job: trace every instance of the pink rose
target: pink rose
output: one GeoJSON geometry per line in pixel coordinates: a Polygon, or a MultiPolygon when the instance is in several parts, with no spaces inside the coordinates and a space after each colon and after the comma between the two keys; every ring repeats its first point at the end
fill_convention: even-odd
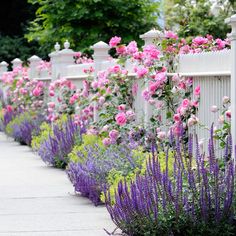
{"type": "Polygon", "coordinates": [[[93,89],[97,89],[98,87],[98,82],[97,81],[93,81],[91,84],[91,86],[93,89]]]}
{"type": "Polygon", "coordinates": [[[174,114],[174,117],[173,118],[175,122],[177,122],[181,121],[181,117],[180,114],[174,114]]]}
{"type": "Polygon", "coordinates": [[[121,41],[121,37],[114,36],[116,37],[112,37],[109,42],[109,46],[112,47],[116,47],[118,43],[119,44],[121,41]]]}
{"type": "Polygon", "coordinates": [[[116,52],[119,54],[121,54],[121,55],[126,53],[126,46],[122,45],[121,45],[116,48],[116,52]]]}
{"type": "Polygon", "coordinates": [[[160,52],[156,46],[152,45],[148,45],[146,46],[145,46],[143,50],[146,55],[147,56],[148,56],[153,59],[159,59],[160,52]]]}
{"type": "Polygon", "coordinates": [[[199,37],[197,37],[193,39],[193,43],[199,46],[203,44],[204,44],[208,43],[208,39],[203,37],[197,36],[199,37]]]}
{"type": "Polygon", "coordinates": [[[7,112],[12,112],[13,110],[12,106],[10,105],[8,105],[6,106],[7,112]]]}
{"type": "Polygon", "coordinates": [[[127,48],[127,53],[132,55],[133,54],[138,52],[137,43],[134,41],[132,41],[127,45],[126,50],[127,48]]]}
{"type": "Polygon", "coordinates": [[[165,131],[161,131],[157,133],[157,137],[161,140],[165,139],[166,137],[166,132],[165,131]]]}
{"type": "Polygon", "coordinates": [[[55,94],[53,90],[50,90],[49,95],[49,96],[53,97],[55,94]]]}
{"type": "Polygon", "coordinates": [[[119,73],[121,71],[121,67],[118,65],[116,65],[110,68],[109,69],[110,72],[113,73],[119,73]]]}
{"type": "Polygon", "coordinates": [[[231,111],[229,110],[228,109],[225,113],[227,118],[230,119],[231,119],[231,111]]]}
{"type": "Polygon", "coordinates": [[[124,104],[122,104],[118,106],[118,110],[121,111],[125,111],[126,107],[126,105],[124,104]]]}
{"type": "Polygon", "coordinates": [[[117,130],[113,130],[109,132],[109,136],[111,140],[117,140],[118,136],[119,136],[119,132],[117,130]]]}
{"type": "Polygon", "coordinates": [[[126,113],[126,115],[129,120],[133,120],[135,118],[135,114],[132,110],[128,110],[126,113]]]}
{"type": "Polygon", "coordinates": [[[158,88],[160,84],[156,82],[157,83],[151,83],[149,87],[149,91],[152,93],[156,93],[155,92],[158,88]]]}
{"type": "Polygon", "coordinates": [[[120,112],[122,113],[117,114],[115,118],[116,121],[118,125],[122,126],[126,124],[127,121],[126,116],[124,112],[120,112]]]}
{"type": "Polygon", "coordinates": [[[185,108],[187,108],[190,104],[189,98],[188,100],[187,98],[182,101],[182,106],[185,108]]]}
{"type": "Polygon", "coordinates": [[[38,96],[40,96],[41,92],[41,90],[37,87],[33,90],[32,94],[33,92],[33,95],[37,97],[38,96]]]}
{"type": "Polygon", "coordinates": [[[219,50],[221,50],[225,48],[226,44],[226,42],[218,38],[217,40],[216,38],[216,43],[218,47],[219,50]]]}
{"type": "Polygon", "coordinates": [[[104,146],[108,146],[112,143],[110,138],[105,138],[101,141],[103,142],[104,146]]]}
{"type": "Polygon", "coordinates": [[[101,96],[98,101],[98,102],[101,106],[105,101],[105,100],[104,96],[101,96]]]}
{"type": "Polygon", "coordinates": [[[50,102],[46,105],[48,105],[48,107],[53,108],[55,108],[55,103],[54,102],[50,102]]]}
{"type": "Polygon", "coordinates": [[[197,86],[194,91],[194,95],[197,96],[201,95],[200,94],[200,86],[197,86]]]}
{"type": "Polygon", "coordinates": [[[148,73],[148,69],[146,68],[136,68],[135,71],[137,75],[138,78],[142,78],[148,73]]]}
{"type": "Polygon", "coordinates": [[[165,31],[165,37],[168,38],[176,39],[177,40],[178,39],[178,35],[171,31],[165,31]]]}

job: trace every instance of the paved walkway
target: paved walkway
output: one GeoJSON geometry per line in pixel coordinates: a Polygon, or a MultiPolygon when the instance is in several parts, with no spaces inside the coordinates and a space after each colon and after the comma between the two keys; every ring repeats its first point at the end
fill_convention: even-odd
{"type": "Polygon", "coordinates": [[[0,131],[0,235],[9,236],[30,236],[28,235],[42,236],[105,236],[106,234],[103,228],[112,231],[114,227],[104,206],[95,207],[86,199],[79,196],[75,196],[73,188],[66,175],[63,171],[46,166],[39,157],[34,154],[28,146],[21,146],[4,135],[0,131]]]}

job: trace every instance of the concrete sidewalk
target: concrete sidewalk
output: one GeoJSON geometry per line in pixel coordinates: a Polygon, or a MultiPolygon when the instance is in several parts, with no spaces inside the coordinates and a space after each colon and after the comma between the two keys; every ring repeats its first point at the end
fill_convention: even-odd
{"type": "Polygon", "coordinates": [[[106,236],[104,228],[112,232],[115,227],[111,221],[109,216],[104,206],[96,207],[91,204],[89,200],[74,194],[73,187],[69,181],[64,171],[52,168],[45,165],[38,156],[34,154],[30,148],[26,146],[21,146],[12,140],[7,138],[4,134],[0,132],[0,235],[8,236],[13,235],[20,236],[28,236],[30,235],[41,236],[106,236]]]}

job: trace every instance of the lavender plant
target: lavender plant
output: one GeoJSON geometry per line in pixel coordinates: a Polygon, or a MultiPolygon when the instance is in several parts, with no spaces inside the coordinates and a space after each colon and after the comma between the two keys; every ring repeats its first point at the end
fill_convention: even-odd
{"type": "Polygon", "coordinates": [[[12,109],[11,110],[8,106],[7,108],[3,108],[2,111],[2,113],[0,121],[0,130],[5,131],[5,130],[7,126],[10,122],[11,121],[13,120],[17,113],[12,109]]]}
{"type": "Polygon", "coordinates": [[[40,146],[38,152],[39,156],[41,157],[43,161],[53,166],[60,168],[65,168],[68,163],[68,154],[72,151],[73,147],[80,139],[80,134],[79,130],[77,126],[71,118],[68,118],[66,122],[61,125],[57,124],[53,126],[52,133],[53,134],[49,134],[48,138],[40,144],[40,146]]]}
{"type": "Polygon", "coordinates": [[[32,113],[28,112],[23,112],[10,121],[6,127],[6,133],[17,141],[24,145],[25,144],[31,146],[32,137],[33,135],[37,135],[39,132],[39,128],[40,124],[44,121],[44,117],[41,115],[36,115],[32,113]]]}
{"type": "Polygon", "coordinates": [[[70,162],[68,168],[67,173],[71,181],[74,186],[76,192],[80,192],[82,196],[89,198],[96,206],[102,203],[101,198],[101,194],[104,188],[108,188],[108,176],[111,170],[116,170],[123,176],[127,176],[130,172],[134,171],[137,167],[141,168],[141,164],[143,161],[144,155],[135,153],[129,148],[125,145],[112,145],[106,148],[96,145],[88,145],[86,148],[86,152],[78,152],[78,162],[70,162]]]}
{"type": "Polygon", "coordinates": [[[232,148],[229,140],[225,151],[227,158],[217,158],[215,155],[213,141],[213,128],[209,142],[209,152],[208,157],[200,153],[197,141],[196,148],[195,158],[193,157],[192,144],[192,137],[189,138],[189,147],[187,152],[181,142],[181,138],[171,139],[172,147],[166,151],[166,167],[164,171],[161,171],[157,147],[152,146],[152,155],[147,162],[147,169],[144,176],[137,175],[135,180],[129,184],[125,181],[119,183],[115,196],[115,203],[112,202],[110,192],[106,191],[106,206],[114,223],[123,231],[124,235],[134,236],[149,235],[234,235],[236,228],[235,195],[235,185],[236,181],[235,172],[236,166],[232,159],[228,160],[228,155],[232,156],[232,148]],[[170,151],[173,152],[175,160],[173,166],[173,173],[169,172],[168,160],[170,151]]]}

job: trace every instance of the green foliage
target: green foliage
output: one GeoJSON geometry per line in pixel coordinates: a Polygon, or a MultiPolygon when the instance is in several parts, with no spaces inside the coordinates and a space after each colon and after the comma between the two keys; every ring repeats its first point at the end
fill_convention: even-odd
{"type": "MultiPolygon", "coordinates": [[[[123,171],[125,170],[118,170],[114,169],[110,171],[108,176],[107,179],[108,184],[110,193],[111,195],[112,201],[114,201],[114,197],[116,190],[117,192],[119,182],[121,181],[125,181],[128,183],[135,180],[137,174],[138,175],[144,175],[146,170],[147,162],[148,159],[150,155],[150,153],[144,153],[142,149],[138,149],[133,151],[134,155],[134,157],[140,157],[138,160],[137,166],[135,169],[131,169],[125,172],[123,171]]],[[[158,157],[160,161],[161,170],[164,171],[166,168],[166,157],[164,152],[161,152],[158,157]]],[[[173,153],[169,153],[168,164],[169,170],[170,175],[173,171],[174,156],[173,153]]],[[[104,193],[102,193],[101,195],[101,199],[104,203],[105,198],[104,193]]]]}
{"type": "Polygon", "coordinates": [[[95,135],[83,135],[82,138],[82,143],[79,145],[75,145],[72,151],[68,156],[70,160],[74,162],[78,162],[80,161],[77,154],[79,152],[85,155],[86,157],[86,147],[89,146],[97,145],[102,149],[104,149],[104,146],[102,142],[101,138],[95,135]]]}
{"type": "Polygon", "coordinates": [[[25,61],[30,57],[37,52],[39,56],[45,57],[46,53],[40,50],[38,50],[38,43],[34,41],[35,42],[28,43],[26,39],[22,36],[6,36],[0,35],[0,43],[1,47],[0,52],[0,61],[5,61],[9,63],[15,58],[20,58],[25,61]]]}
{"type": "MultiPolygon", "coordinates": [[[[40,131],[39,135],[35,136],[33,136],[31,145],[34,151],[38,151],[39,148],[42,143],[48,139],[48,136],[53,134],[52,129],[52,124],[45,122],[43,122],[40,127],[40,131]]],[[[64,114],[59,117],[61,118],[57,120],[55,124],[61,125],[67,121],[67,116],[68,115],[64,114]]]]}
{"type": "Polygon", "coordinates": [[[50,124],[45,122],[43,122],[40,127],[40,131],[39,135],[35,136],[33,136],[31,146],[32,144],[32,149],[35,151],[37,151],[39,148],[42,142],[47,140],[50,133],[51,135],[52,133],[52,129],[50,124]]]}
{"type": "Polygon", "coordinates": [[[30,120],[32,116],[32,114],[28,112],[25,112],[17,116],[7,124],[6,129],[6,131],[7,135],[12,136],[14,129],[13,125],[14,126],[15,125],[19,125],[25,120],[30,120]]]}
{"type": "Polygon", "coordinates": [[[159,3],[153,0],[66,0],[62,1],[56,0],[28,0],[32,4],[38,4],[39,6],[36,12],[36,19],[32,21],[30,27],[28,28],[29,32],[26,36],[29,40],[39,40],[40,44],[45,46],[50,50],[56,41],[61,42],[69,39],[73,48],[82,50],[87,48],[100,40],[106,41],[107,42],[112,36],[117,35],[121,36],[125,42],[136,40],[140,42],[139,35],[149,30],[153,27],[157,27],[157,20],[159,3]]]}
{"type": "MultiPolygon", "coordinates": [[[[165,0],[165,12],[166,28],[168,29],[177,30],[180,37],[196,36],[210,34],[217,38],[225,38],[231,27],[225,24],[224,20],[228,17],[232,15],[235,4],[233,1],[220,10],[218,16],[214,16],[211,12],[212,3],[208,0],[197,0],[195,5],[192,0],[165,0]]],[[[223,6],[223,2],[219,1],[219,5],[223,6]]]]}

